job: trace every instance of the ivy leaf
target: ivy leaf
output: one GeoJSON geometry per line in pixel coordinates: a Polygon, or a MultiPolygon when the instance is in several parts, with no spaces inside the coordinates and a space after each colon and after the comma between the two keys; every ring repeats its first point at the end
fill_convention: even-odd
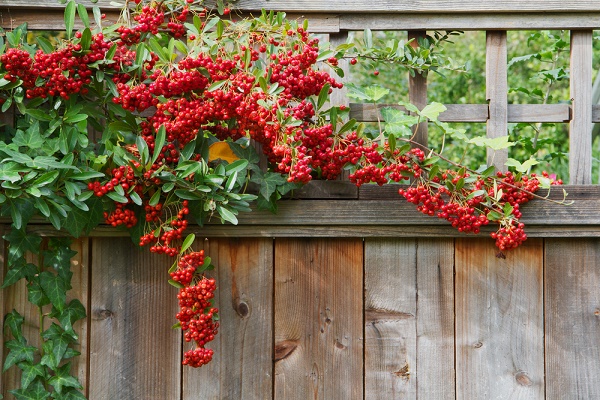
{"type": "Polygon", "coordinates": [[[61,312],[64,310],[66,299],[66,293],[69,288],[69,284],[63,278],[48,271],[44,271],[39,274],[41,287],[53,306],[61,312]]]}
{"type": "Polygon", "coordinates": [[[262,177],[258,177],[257,175],[253,176],[252,181],[259,184],[260,188],[259,193],[266,199],[270,199],[272,194],[276,191],[278,186],[284,185],[288,181],[282,174],[273,172],[267,172],[262,175],[262,177]]]}
{"type": "Polygon", "coordinates": [[[12,229],[7,235],[4,235],[4,239],[10,243],[9,250],[9,260],[12,260],[11,254],[13,254],[18,257],[19,257],[26,252],[31,252],[35,254],[39,254],[39,249],[42,239],[40,236],[34,235],[29,235],[23,230],[16,229],[12,229]]]}
{"type": "Polygon", "coordinates": [[[54,323],[47,330],[43,332],[42,337],[47,340],[44,344],[45,353],[52,353],[54,359],[58,362],[63,359],[63,357],[70,343],[74,342],[75,339],[73,337],[70,333],[64,331],[61,327],[54,323]]]}
{"type": "Polygon", "coordinates": [[[24,321],[24,317],[20,315],[17,311],[13,309],[12,311],[5,316],[4,321],[4,327],[8,327],[11,331],[12,335],[15,339],[20,339],[22,336],[22,325],[24,321]]]}
{"type": "Polygon", "coordinates": [[[15,283],[23,278],[29,278],[33,276],[38,273],[38,269],[36,265],[29,263],[21,262],[23,263],[18,263],[11,266],[6,275],[1,288],[5,288],[15,283]]]}
{"type": "Polygon", "coordinates": [[[87,400],[83,394],[78,390],[74,388],[68,387],[64,389],[63,388],[63,393],[59,394],[58,393],[54,394],[54,399],[57,400],[87,400]]]}
{"type": "Polygon", "coordinates": [[[26,389],[22,389],[24,388],[8,391],[14,396],[16,400],[43,400],[49,398],[50,394],[45,388],[42,382],[38,379],[26,389]]]}
{"type": "Polygon", "coordinates": [[[85,308],[82,304],[78,299],[72,299],[62,312],[58,312],[58,310],[53,310],[50,316],[58,319],[64,331],[71,335],[75,339],[77,338],[75,333],[73,330],[73,323],[77,321],[86,317],[86,312],[85,308]]]}
{"type": "Polygon", "coordinates": [[[39,364],[35,364],[30,362],[22,362],[17,365],[22,370],[21,381],[21,385],[22,389],[27,389],[30,384],[38,377],[45,378],[45,370],[43,366],[39,364]]]}
{"type": "Polygon", "coordinates": [[[35,276],[34,278],[29,280],[27,287],[28,297],[28,301],[36,306],[41,307],[50,303],[50,301],[44,292],[40,284],[39,280],[39,276],[35,276]]]}
{"type": "Polygon", "coordinates": [[[39,129],[28,129],[27,132],[20,130],[17,131],[12,141],[13,144],[20,147],[26,147],[30,149],[37,149],[42,147],[45,142],[45,140],[39,132],[39,129]]]}
{"type": "Polygon", "coordinates": [[[69,212],[68,216],[63,219],[63,226],[72,236],[77,237],[83,234],[86,235],[95,227],[99,225],[103,220],[103,211],[102,200],[95,196],[86,201],[87,206],[88,204],[89,211],[84,211],[78,208],[75,208],[69,212]]]}
{"type": "Polygon", "coordinates": [[[22,336],[21,338],[12,340],[5,342],[5,346],[11,350],[6,357],[3,369],[4,372],[13,365],[19,362],[23,361],[27,361],[33,363],[35,351],[38,349],[33,346],[28,346],[26,341],[22,336]]]}

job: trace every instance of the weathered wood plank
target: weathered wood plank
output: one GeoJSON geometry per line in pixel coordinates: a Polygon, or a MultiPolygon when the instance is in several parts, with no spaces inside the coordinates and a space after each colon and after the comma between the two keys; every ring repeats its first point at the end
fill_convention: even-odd
{"type": "Polygon", "coordinates": [[[441,241],[405,239],[370,239],[365,242],[365,399],[423,398],[454,399],[454,290],[453,286],[454,240],[441,241]]]}
{"type": "Polygon", "coordinates": [[[374,30],[460,30],[464,31],[475,30],[531,30],[554,29],[594,29],[600,25],[600,14],[596,12],[587,12],[584,19],[581,13],[567,13],[551,12],[529,13],[523,12],[497,13],[489,12],[480,14],[476,13],[464,12],[448,14],[444,11],[439,13],[415,13],[409,12],[396,14],[388,12],[381,14],[376,13],[368,14],[340,14],[339,26],[341,30],[359,31],[368,28],[374,30]]]}
{"type": "Polygon", "coordinates": [[[572,156],[569,159],[570,184],[592,184],[592,178],[592,89],[592,30],[571,31],[570,85],[573,115],[570,125],[569,144],[569,151],[572,156]]]}
{"type": "Polygon", "coordinates": [[[365,241],[365,375],[365,399],[378,399],[417,398],[417,305],[416,296],[417,286],[416,241],[412,239],[370,239],[365,241]]]}
{"type": "MultiPolygon", "coordinates": [[[[497,12],[538,12],[542,10],[549,12],[579,12],[600,11],[600,6],[592,0],[581,1],[573,0],[531,0],[527,2],[516,0],[505,0],[501,2],[490,0],[462,0],[449,3],[442,0],[376,0],[366,3],[361,0],[332,0],[326,3],[316,0],[298,0],[291,3],[286,0],[241,0],[236,3],[236,7],[243,10],[254,10],[269,9],[285,11],[312,12],[395,12],[420,13],[439,12],[451,13],[462,12],[476,13],[497,12]]],[[[3,0],[2,5],[8,7],[41,7],[58,8],[64,6],[53,0],[35,0],[26,2],[22,0],[3,0]]],[[[110,5],[111,0],[100,0],[96,3],[102,7],[116,8],[110,5]]],[[[90,0],[85,0],[81,2],[88,6],[92,5],[90,0]]]]}
{"type": "MultiPolygon", "coordinates": [[[[184,367],[183,376],[183,399],[272,399],[273,336],[273,239],[218,239],[205,241],[204,250],[217,268],[208,274],[216,279],[218,287],[214,305],[219,308],[220,324],[220,334],[207,346],[215,350],[215,355],[210,363],[198,369],[184,367]]],[[[184,350],[190,348],[190,344],[184,343],[184,350]]],[[[196,247],[201,248],[202,242],[196,247]]]]}
{"type": "MultiPolygon", "coordinates": [[[[0,27],[7,29],[11,29],[26,22],[29,30],[64,30],[64,14],[63,10],[64,6],[60,8],[46,8],[41,12],[32,8],[5,8],[4,4],[0,3],[0,27]]],[[[310,18],[309,31],[316,33],[335,33],[340,31],[339,26],[339,16],[330,14],[311,14],[310,18]]],[[[120,16],[120,12],[112,7],[109,9],[103,5],[102,10],[106,14],[106,18],[103,23],[107,26],[116,22],[120,16]]],[[[302,21],[306,19],[307,15],[296,13],[286,13],[286,17],[290,20],[295,20],[302,21]]],[[[74,28],[82,30],[83,26],[79,18],[76,18],[74,28]]],[[[250,17],[251,14],[241,12],[240,17],[250,17]]],[[[94,24],[92,18],[92,26],[96,26],[94,24]]],[[[59,4],[58,0],[54,4],[59,4]]]]}
{"type": "Polygon", "coordinates": [[[363,397],[363,245],[361,240],[279,239],[275,242],[275,368],[274,399],[357,399],[363,397]]]}
{"type": "Polygon", "coordinates": [[[181,392],[181,358],[182,338],[178,331],[171,330],[177,310],[177,290],[168,284],[168,271],[173,259],[152,254],[146,249],[141,250],[129,241],[118,238],[95,238],[92,242],[92,257],[91,305],[88,311],[91,319],[90,334],[90,370],[89,399],[179,399],[181,392]]]}
{"type": "MultiPolygon", "coordinates": [[[[421,111],[427,104],[427,76],[416,73],[414,76],[409,74],[408,84],[409,94],[409,102],[416,106],[421,111]]],[[[424,121],[416,126],[412,127],[414,134],[414,138],[415,142],[423,146],[427,147],[428,143],[428,130],[427,121],[424,121]]],[[[426,31],[408,31],[408,40],[415,39],[409,44],[414,48],[418,48],[418,39],[426,36],[426,31]]]]}
{"type": "MultiPolygon", "coordinates": [[[[508,135],[507,116],[507,95],[508,91],[507,76],[507,36],[506,31],[486,31],[486,96],[489,106],[489,118],[487,122],[487,138],[496,138],[508,135]]],[[[489,148],[487,150],[487,165],[493,165],[498,170],[505,170],[504,165],[508,157],[508,153],[507,149],[497,150],[495,151],[489,148]]]]}
{"type": "Polygon", "coordinates": [[[545,273],[546,359],[547,393],[548,398],[561,398],[567,394],[570,399],[587,399],[600,398],[600,382],[597,378],[600,374],[600,292],[600,248],[598,239],[554,240],[547,240],[545,245],[546,263],[545,273]]]}
{"type": "Polygon", "coordinates": [[[456,284],[455,288],[456,308],[456,363],[457,399],[515,398],[524,399],[544,399],[544,370],[543,273],[543,242],[539,240],[528,240],[521,248],[505,253],[505,259],[496,257],[497,250],[491,242],[477,239],[456,239],[456,284]]]}
{"type": "MultiPolygon", "coordinates": [[[[508,104],[507,113],[507,122],[569,122],[570,118],[570,105],[562,104],[508,104]]],[[[488,119],[488,105],[482,104],[445,104],[447,110],[439,115],[439,120],[443,122],[486,122],[488,119]]],[[[356,103],[350,103],[350,117],[365,122],[376,122],[377,118],[376,109],[381,110],[382,108],[389,107],[401,110],[406,110],[402,106],[391,104],[380,104],[376,106],[372,104],[356,103]]],[[[593,116],[600,121],[600,105],[593,116]]]]}
{"type": "Polygon", "coordinates": [[[433,239],[418,239],[417,244],[417,312],[416,317],[417,331],[417,398],[425,398],[455,400],[455,346],[454,299],[454,240],[433,239]]]}

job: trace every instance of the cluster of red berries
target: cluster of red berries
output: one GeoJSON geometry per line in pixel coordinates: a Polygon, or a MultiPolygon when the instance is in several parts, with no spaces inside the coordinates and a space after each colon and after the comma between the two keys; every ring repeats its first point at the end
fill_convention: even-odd
{"type": "Polygon", "coordinates": [[[187,287],[192,281],[195,273],[198,267],[204,265],[204,250],[199,250],[201,251],[189,253],[182,256],[179,260],[177,264],[177,268],[174,272],[170,273],[172,279],[177,282],[187,287]]]}
{"type": "Polygon", "coordinates": [[[134,227],[137,223],[137,218],[134,211],[130,209],[126,208],[125,209],[126,205],[122,203],[116,203],[116,207],[115,210],[109,213],[104,211],[104,218],[106,223],[114,227],[119,227],[117,226],[123,225],[129,229],[134,227]]]}
{"type": "Polygon", "coordinates": [[[184,353],[183,364],[194,367],[199,367],[211,361],[213,354],[213,350],[204,348],[206,344],[213,340],[218,331],[219,324],[215,319],[218,312],[217,308],[212,307],[212,301],[216,287],[216,283],[214,279],[204,277],[194,285],[187,286],[181,289],[178,296],[180,310],[176,316],[184,333],[184,339],[188,342],[194,341],[197,347],[184,353]]]}
{"type": "Polygon", "coordinates": [[[140,238],[140,246],[151,245],[150,249],[151,253],[164,254],[175,257],[179,254],[179,246],[174,246],[173,242],[182,238],[184,232],[188,225],[186,217],[189,214],[188,201],[184,200],[181,204],[174,204],[170,207],[165,207],[159,203],[153,207],[149,205],[145,205],[146,217],[146,222],[157,222],[158,226],[152,229],[140,238]],[[169,215],[167,221],[162,221],[162,216],[168,213],[174,212],[172,207],[180,207],[174,216],[169,215]]]}

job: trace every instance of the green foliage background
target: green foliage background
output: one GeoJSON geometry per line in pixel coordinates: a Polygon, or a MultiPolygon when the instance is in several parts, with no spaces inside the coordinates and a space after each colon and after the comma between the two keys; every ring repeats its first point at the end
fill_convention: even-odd
{"type": "MultiPolygon", "coordinates": [[[[546,95],[548,104],[569,103],[569,31],[509,31],[507,39],[509,68],[508,79],[509,92],[508,97],[509,104],[542,104],[546,95]]],[[[469,31],[451,38],[453,43],[446,43],[443,48],[443,54],[457,64],[465,64],[469,72],[442,71],[443,75],[430,71],[428,78],[428,102],[439,102],[445,104],[486,104],[485,71],[485,32],[469,31]]],[[[549,171],[568,183],[568,123],[532,125],[511,123],[509,127],[510,139],[520,144],[509,149],[509,157],[523,161],[533,156],[541,162],[533,168],[533,172],[549,171]],[[537,128],[539,132],[537,151],[530,147],[537,128]]],[[[392,63],[373,64],[361,61],[351,68],[351,80],[358,85],[379,85],[389,89],[391,93],[381,100],[385,103],[408,102],[408,73],[392,63]],[[377,68],[379,75],[373,74],[377,68]]],[[[467,165],[476,168],[485,162],[485,148],[470,148],[466,153],[464,144],[446,138],[444,154],[455,161],[463,160],[467,165]]],[[[595,131],[593,141],[593,183],[599,182],[600,156],[600,135],[595,131]]],[[[485,123],[457,124],[451,126],[465,129],[468,137],[485,135],[485,123]]],[[[376,41],[407,40],[407,32],[373,32],[376,41]]],[[[595,33],[593,60],[593,78],[595,81],[600,63],[600,41],[595,33]]],[[[434,126],[430,126],[430,143],[434,149],[441,146],[441,136],[434,126]]],[[[359,39],[363,36],[362,32],[354,35],[359,39]]]]}

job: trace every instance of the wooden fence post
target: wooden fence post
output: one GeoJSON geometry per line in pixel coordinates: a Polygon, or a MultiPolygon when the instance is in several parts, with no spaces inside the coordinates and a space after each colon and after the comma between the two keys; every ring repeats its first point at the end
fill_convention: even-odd
{"type": "Polygon", "coordinates": [[[571,31],[570,85],[572,106],[572,118],[570,124],[569,162],[570,184],[592,184],[592,178],[592,51],[592,30],[571,31]]]}
{"type": "MultiPolygon", "coordinates": [[[[427,105],[427,76],[416,73],[414,76],[409,75],[409,101],[421,110],[427,105]]],[[[420,123],[416,128],[416,133],[414,139],[416,142],[426,147],[428,144],[428,130],[427,121],[420,123]]],[[[418,39],[426,36],[426,31],[408,31],[408,39],[415,39],[411,42],[411,46],[415,48],[419,46],[418,39]]]]}
{"type": "MultiPolygon", "coordinates": [[[[486,31],[486,97],[488,101],[489,113],[487,124],[487,138],[494,138],[506,136],[508,131],[507,120],[507,52],[507,36],[506,31],[486,31]]],[[[503,170],[508,157],[508,151],[505,149],[495,151],[489,148],[487,150],[487,164],[492,165],[498,170],[503,170]]]]}

